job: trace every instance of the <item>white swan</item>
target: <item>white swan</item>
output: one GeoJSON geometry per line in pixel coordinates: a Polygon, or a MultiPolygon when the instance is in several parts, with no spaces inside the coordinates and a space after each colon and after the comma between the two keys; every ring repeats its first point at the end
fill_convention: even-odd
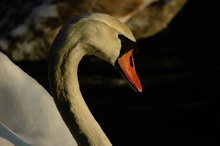
{"type": "MultiPolygon", "coordinates": [[[[50,86],[54,101],[44,88],[15,65],[4,55],[0,52],[0,122],[2,123],[15,133],[22,139],[29,144],[34,145],[54,145],[76,145],[74,138],[79,146],[85,146],[89,145],[93,146],[107,146],[112,145],[104,133],[101,128],[92,115],[82,97],[79,87],[77,72],[79,62],[85,54],[93,54],[109,62],[118,69],[118,70],[137,92],[142,92],[142,87],[135,70],[133,54],[137,49],[135,39],[129,29],[119,21],[109,15],[97,13],[84,13],[68,21],[62,28],[53,42],[48,59],[48,70],[50,86]]],[[[4,134],[0,132],[0,136],[4,134]]]]}

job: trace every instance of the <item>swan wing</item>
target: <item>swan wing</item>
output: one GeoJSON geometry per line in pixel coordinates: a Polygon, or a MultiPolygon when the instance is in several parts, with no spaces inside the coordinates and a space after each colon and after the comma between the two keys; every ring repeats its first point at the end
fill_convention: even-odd
{"type": "Polygon", "coordinates": [[[32,146],[23,140],[17,135],[7,127],[1,123],[0,124],[0,144],[1,144],[5,146],[15,145],[16,146],[16,145],[21,146],[32,146]]]}
{"type": "MultiPolygon", "coordinates": [[[[56,146],[61,145],[65,146],[72,145],[76,145],[75,141],[69,131],[62,119],[51,96],[37,81],[32,78],[10,60],[7,56],[0,52],[0,122],[7,127],[22,139],[31,144],[32,145],[45,145],[56,146]]],[[[3,146],[1,139],[0,141],[0,146],[3,146]]],[[[0,133],[3,135],[4,134],[0,129],[0,133]]]]}

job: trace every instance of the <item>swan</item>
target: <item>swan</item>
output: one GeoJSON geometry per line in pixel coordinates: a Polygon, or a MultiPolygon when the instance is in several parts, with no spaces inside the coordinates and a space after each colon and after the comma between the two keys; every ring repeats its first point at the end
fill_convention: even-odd
{"type": "Polygon", "coordinates": [[[166,28],[173,19],[189,0],[119,0],[87,0],[83,1],[77,0],[38,0],[41,2],[29,1],[23,1],[25,2],[16,1],[12,3],[8,3],[7,0],[1,0],[0,3],[1,16],[0,23],[0,50],[7,54],[12,60],[16,61],[29,60],[33,61],[46,59],[49,49],[59,29],[64,22],[82,12],[97,12],[106,13],[117,18],[131,29],[136,39],[146,38],[151,36],[166,28]]]}
{"type": "MultiPolygon", "coordinates": [[[[107,137],[91,113],[84,100],[80,91],[77,73],[78,64],[84,55],[89,54],[95,55],[107,61],[115,67],[128,82],[134,90],[141,94],[142,86],[135,69],[134,56],[137,50],[137,43],[131,31],[123,24],[118,20],[111,16],[106,14],[96,13],[83,13],[67,21],[60,30],[53,42],[48,57],[48,77],[52,96],[40,85],[17,66],[7,57],[2,53],[0,53],[0,122],[6,127],[16,134],[20,138],[27,143],[31,145],[54,145],[64,145],[68,146],[72,145],[87,146],[108,146],[112,145],[107,137]]],[[[0,136],[4,138],[4,133],[0,132],[0,136]]]]}

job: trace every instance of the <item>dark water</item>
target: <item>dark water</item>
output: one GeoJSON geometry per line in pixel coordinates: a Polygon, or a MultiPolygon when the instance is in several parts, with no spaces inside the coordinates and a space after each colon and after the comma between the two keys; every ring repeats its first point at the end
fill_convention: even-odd
{"type": "MultiPolygon", "coordinates": [[[[220,72],[219,29],[220,25],[217,22],[217,10],[217,3],[202,1],[190,1],[169,25],[167,29],[152,37],[138,41],[139,47],[139,55],[136,59],[136,68],[143,85],[143,94],[136,94],[123,80],[114,68],[109,64],[94,57],[88,57],[84,58],[79,67],[79,78],[83,95],[92,112],[109,138],[115,146],[136,146],[140,145],[155,146],[208,146],[220,144],[220,105],[220,101],[219,76],[220,72]]],[[[31,63],[20,63],[21,67],[48,89],[46,61],[31,63]]]]}

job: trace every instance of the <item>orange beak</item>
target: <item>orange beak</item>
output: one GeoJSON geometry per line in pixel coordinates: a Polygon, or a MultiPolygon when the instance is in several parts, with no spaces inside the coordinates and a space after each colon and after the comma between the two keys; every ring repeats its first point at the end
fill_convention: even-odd
{"type": "Polygon", "coordinates": [[[142,92],[142,86],[140,81],[136,72],[134,61],[133,53],[133,49],[124,54],[119,58],[118,58],[117,62],[118,60],[118,64],[120,68],[120,69],[122,72],[123,77],[125,77],[125,78],[134,89],[136,91],[140,93],[142,92]]]}

